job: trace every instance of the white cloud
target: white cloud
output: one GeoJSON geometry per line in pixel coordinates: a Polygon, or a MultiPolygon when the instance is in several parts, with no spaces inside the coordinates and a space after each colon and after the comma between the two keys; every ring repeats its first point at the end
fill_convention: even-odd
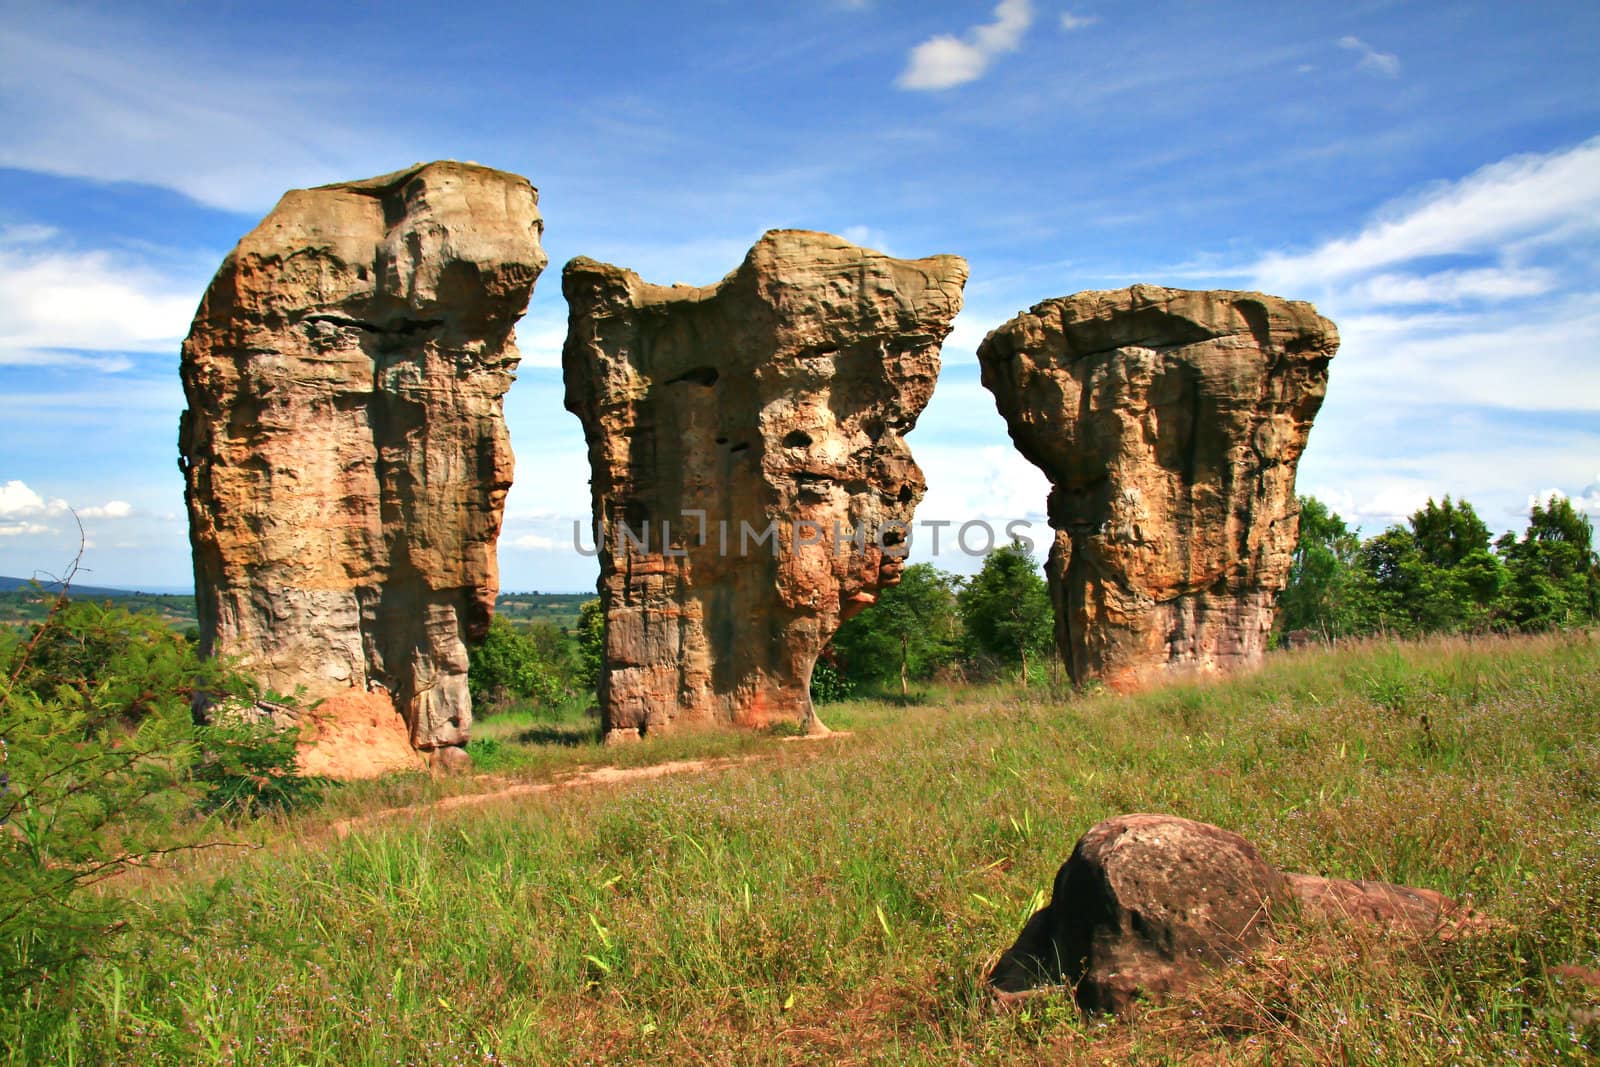
{"type": "Polygon", "coordinates": [[[1402,66],[1397,55],[1379,51],[1356,36],[1344,36],[1337,42],[1340,47],[1360,54],[1357,68],[1389,79],[1398,77],[1402,66]]]}
{"type": "Polygon", "coordinates": [[[98,519],[122,519],[131,517],[134,512],[132,505],[126,501],[118,500],[110,500],[106,504],[87,507],[78,511],[79,518],[98,519]]]}
{"type": "Polygon", "coordinates": [[[564,316],[558,317],[547,310],[539,313],[531,313],[516,326],[516,343],[521,356],[521,365],[528,367],[560,368],[562,364],[561,356],[567,330],[567,324],[564,316]]]}
{"type": "Polygon", "coordinates": [[[1458,181],[1437,184],[1417,198],[1391,206],[1355,236],[1333,240],[1309,252],[1268,256],[1255,267],[1256,278],[1264,284],[1292,288],[1327,283],[1372,270],[1428,257],[1502,250],[1516,239],[1552,240],[1577,238],[1600,229],[1600,136],[1567,150],[1541,155],[1519,155],[1489,165],[1458,181]]]}
{"type": "Polygon", "coordinates": [[[0,517],[8,518],[42,512],[45,507],[45,501],[37,493],[20,480],[11,480],[0,486],[0,517]]]}
{"type": "MultiPolygon", "coordinates": [[[[72,510],[67,501],[59,498],[46,499],[21,480],[12,479],[0,486],[0,519],[10,520],[8,535],[47,532],[50,528],[35,522],[19,521],[61,516],[72,510]]],[[[124,519],[133,517],[136,511],[128,501],[114,499],[102,504],[77,509],[76,514],[81,519],[124,519]]]]}
{"type": "Polygon", "coordinates": [[[274,49],[269,63],[244,55],[223,55],[194,40],[156,34],[138,20],[119,17],[111,11],[80,12],[63,5],[7,5],[0,56],[0,165],[90,179],[146,182],[175,189],[202,202],[227,209],[258,212],[273,203],[283,189],[394,169],[412,160],[344,118],[352,113],[346,89],[315,71],[284,65],[293,62],[274,49]]]}
{"type": "Polygon", "coordinates": [[[1411,397],[1418,403],[1448,403],[1532,411],[1600,412],[1600,308],[1594,300],[1579,297],[1551,303],[1547,315],[1532,317],[1522,313],[1418,315],[1335,315],[1344,343],[1333,368],[1333,388],[1377,398],[1411,397]]]}
{"type": "Polygon", "coordinates": [[[1339,324],[1343,345],[1331,377],[1337,394],[1357,393],[1371,402],[1405,396],[1430,404],[1463,404],[1528,411],[1586,411],[1600,409],[1600,283],[1591,249],[1600,225],[1600,137],[1567,150],[1505,159],[1389,206],[1352,236],[1335,238],[1309,251],[1267,254],[1248,271],[1254,288],[1311,300],[1339,324]]]}
{"type": "Polygon", "coordinates": [[[1414,304],[1459,303],[1471,300],[1500,300],[1539,295],[1555,290],[1560,280],[1549,270],[1534,268],[1493,267],[1476,269],[1443,271],[1422,276],[1388,273],[1373,276],[1352,289],[1352,293],[1363,302],[1376,306],[1414,304]]]}
{"type": "Polygon", "coordinates": [[[0,537],[7,537],[33,535],[53,532],[51,527],[31,522],[0,523],[0,537]]]}
{"type": "Polygon", "coordinates": [[[72,252],[59,246],[55,232],[37,229],[32,232],[0,232],[0,304],[7,312],[0,320],[0,366],[77,366],[108,372],[128,369],[133,362],[118,353],[141,351],[175,352],[194,312],[202,282],[176,280],[102,250],[72,252]]]}
{"type": "Polygon", "coordinates": [[[1100,21],[1098,16],[1091,16],[1079,15],[1070,11],[1061,13],[1059,20],[1060,27],[1065,33],[1087,28],[1096,24],[1100,21]]]}
{"type": "Polygon", "coordinates": [[[525,534],[510,541],[511,547],[522,550],[539,551],[553,551],[560,547],[554,539],[548,536],[540,534],[525,534]]]}
{"type": "Polygon", "coordinates": [[[67,502],[59,498],[52,498],[47,501],[22,481],[13,479],[0,486],[0,518],[15,518],[23,516],[55,516],[65,513],[69,508],[67,502]]]}
{"type": "Polygon", "coordinates": [[[1301,468],[1302,485],[1370,533],[1406,518],[1429,497],[1449,493],[1473,501],[1487,521],[1520,530],[1527,520],[1527,499],[1540,485],[1581,485],[1592,471],[1600,435],[1600,263],[1593,253],[1600,228],[1600,137],[1563,150],[1506,158],[1452,181],[1437,182],[1378,211],[1364,226],[1309,249],[1267,254],[1245,273],[1253,287],[1314,302],[1338,324],[1343,344],[1331,369],[1329,394],[1301,468]]]}
{"type": "Polygon", "coordinates": [[[975,81],[984,74],[993,60],[1003,53],[1016,51],[1033,20],[1030,0],[1001,0],[995,8],[993,22],[973,27],[962,39],[952,35],[937,35],[915,46],[910,53],[907,66],[896,81],[900,88],[912,90],[942,90],[975,81]]]}

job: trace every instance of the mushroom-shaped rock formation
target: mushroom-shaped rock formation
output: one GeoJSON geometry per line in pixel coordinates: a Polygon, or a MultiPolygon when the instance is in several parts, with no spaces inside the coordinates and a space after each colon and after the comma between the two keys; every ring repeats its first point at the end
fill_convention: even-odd
{"type": "Polygon", "coordinates": [[[498,588],[496,541],[514,465],[501,405],[519,359],[512,332],[546,263],[536,191],[526,179],[472,164],[439,161],[372,179],[289,192],[223,262],[200,306],[182,350],[182,377],[188,404],[179,428],[203,652],[235,656],[268,687],[314,699],[349,696],[399,711],[417,749],[464,745],[470,725],[466,644],[485,634],[498,588]]]}
{"type": "Polygon", "coordinates": [[[1250,292],[1177,290],[1139,284],[1127,290],[1085,292],[1043,302],[991,332],[979,348],[980,371],[1019,450],[1051,479],[1048,515],[1056,534],[1046,568],[1056,612],[1057,645],[1075,683],[1101,679],[1115,689],[1135,688],[1169,671],[1222,671],[1257,662],[1264,648],[1298,535],[1295,470],[1326,389],[1329,362],[1338,348],[1338,331],[1309,304],[1250,292]]]}
{"type": "Polygon", "coordinates": [[[924,480],[903,439],[932,395],[939,368],[939,347],[961,305],[966,263],[953,255],[901,261],[822,233],[784,230],[766,233],[738,268],[715,286],[649,285],[631,271],[581,258],[568,263],[562,280],[571,315],[563,359],[567,407],[582,420],[587,439],[606,638],[599,702],[608,741],[688,723],[758,726],[786,722],[819,731],[807,689],[816,658],[843,618],[872,601],[876,590],[898,579],[914,507],[924,493],[924,480]]]}

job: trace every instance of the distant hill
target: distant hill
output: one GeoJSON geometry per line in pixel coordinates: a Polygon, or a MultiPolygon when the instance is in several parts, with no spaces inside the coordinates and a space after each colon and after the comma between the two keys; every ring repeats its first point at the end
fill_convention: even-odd
{"type": "Polygon", "coordinates": [[[496,600],[496,613],[514,622],[546,622],[568,629],[576,625],[582,603],[597,597],[595,592],[576,593],[503,593],[496,600]]]}
{"type": "MultiPolygon", "coordinates": [[[[182,631],[197,625],[195,602],[193,594],[166,594],[75,584],[68,588],[69,598],[79,601],[115,600],[118,606],[132,612],[152,612],[176,630],[182,631]]],[[[38,586],[45,595],[41,596],[31,580],[0,575],[0,625],[11,625],[37,622],[45,617],[57,592],[61,589],[61,583],[54,581],[39,581],[38,586]]]]}
{"type": "MultiPolygon", "coordinates": [[[[152,595],[136,591],[104,587],[88,586],[75,583],[70,588],[71,595],[81,598],[112,599],[135,596],[152,595]]],[[[0,593],[29,592],[33,588],[34,580],[0,575],[0,593]]],[[[54,581],[39,580],[38,584],[44,591],[52,593],[60,591],[61,583],[54,581]]]]}

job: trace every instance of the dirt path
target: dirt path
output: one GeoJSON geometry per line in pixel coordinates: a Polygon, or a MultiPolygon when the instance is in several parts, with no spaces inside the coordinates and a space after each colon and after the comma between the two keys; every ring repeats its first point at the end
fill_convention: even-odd
{"type": "Polygon", "coordinates": [[[610,766],[572,772],[548,782],[510,784],[498,790],[445,797],[430,802],[386,809],[334,822],[329,827],[341,840],[353,831],[373,824],[402,816],[479,806],[506,799],[572,789],[653,779],[674,775],[718,770],[768,759],[767,755],[759,754],[738,758],[681,760],[629,768],[610,766]]]}
{"type": "MultiPolygon", "coordinates": [[[[580,788],[654,779],[673,775],[722,770],[734,766],[769,760],[773,753],[759,753],[743,757],[680,760],[628,768],[609,766],[563,773],[551,781],[532,783],[513,783],[492,791],[455,795],[424,803],[385,809],[336,821],[328,826],[339,840],[360,828],[401,816],[479,806],[505,799],[580,788]]],[[[808,742],[833,740],[850,737],[850,731],[829,731],[828,733],[789,738],[784,741],[808,742]]]]}

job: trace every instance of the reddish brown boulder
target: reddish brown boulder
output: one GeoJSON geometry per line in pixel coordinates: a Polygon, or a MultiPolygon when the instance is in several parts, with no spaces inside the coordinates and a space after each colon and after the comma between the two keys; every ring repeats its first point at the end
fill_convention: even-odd
{"type": "Polygon", "coordinates": [[[967,268],[959,257],[898,260],[822,233],[786,230],[768,232],[724,281],[705,288],[648,285],[631,271],[581,258],[567,264],[562,282],[571,313],[563,360],[567,407],[582,420],[588,444],[607,640],[599,700],[608,741],[689,723],[759,726],[782,721],[817,728],[808,689],[813,664],[843,617],[871,602],[877,589],[898,579],[908,524],[925,484],[904,440],[935,388],[941,344],[959,307],[967,268]]]}
{"type": "Polygon", "coordinates": [[[1238,962],[1271,934],[1274,917],[1289,908],[1318,919],[1363,922],[1410,937],[1455,933],[1479,925],[1469,911],[1435,891],[1373,882],[1279,873],[1243,837],[1214,826],[1168,815],[1134,814],[1108,819],[1087,831],[1056,876],[1050,903],[1032,916],[1014,945],[1004,953],[988,975],[989,986],[1003,998],[1063,982],[1074,987],[1078,1004],[1086,1010],[1121,1013],[1139,998],[1157,999],[1177,993],[1209,969],[1238,962]]]}
{"type": "Polygon", "coordinates": [[[1045,301],[991,332],[979,349],[983,383],[991,390],[1016,446],[1053,482],[1047,511],[1056,536],[1046,567],[1057,617],[1057,643],[1075,683],[1098,680],[1126,690],[1173,671],[1220,671],[1254,663],[1264,650],[1297,537],[1296,466],[1326,388],[1329,363],[1339,345],[1336,328],[1309,304],[1248,292],[1175,290],[1142,284],[1125,290],[1088,292],[1045,301]]]}
{"type": "MultiPolygon", "coordinates": [[[[203,650],[236,657],[268,687],[312,699],[374,694],[403,717],[411,743],[422,750],[464,744],[470,725],[466,644],[485,633],[497,591],[496,542],[513,463],[501,405],[519,358],[512,334],[545,261],[536,192],[526,179],[470,164],[445,161],[359,182],[291,191],[224,261],[199,308],[181,356],[187,402],[180,433],[203,650]]],[[[325,735],[360,744],[356,734],[331,730],[325,735]]]]}
{"type": "Polygon", "coordinates": [[[1121,1012],[1140,995],[1155,997],[1181,988],[1209,967],[1234,962],[1260,941],[1266,931],[1273,902],[1283,895],[1283,880],[1243,837],[1217,827],[1166,815],[1131,814],[1098,823],[1084,835],[1056,877],[1051,902],[1031,919],[1017,943],[1003,955],[989,975],[991,987],[1004,994],[1064,981],[1075,986],[1078,1003],[1089,1011],[1121,1012]]]}
{"type": "Polygon", "coordinates": [[[1445,895],[1433,890],[1401,886],[1375,881],[1332,878],[1290,873],[1285,875],[1287,889],[1306,911],[1326,919],[1365,923],[1411,934],[1433,934],[1470,918],[1470,914],[1445,895]]]}

